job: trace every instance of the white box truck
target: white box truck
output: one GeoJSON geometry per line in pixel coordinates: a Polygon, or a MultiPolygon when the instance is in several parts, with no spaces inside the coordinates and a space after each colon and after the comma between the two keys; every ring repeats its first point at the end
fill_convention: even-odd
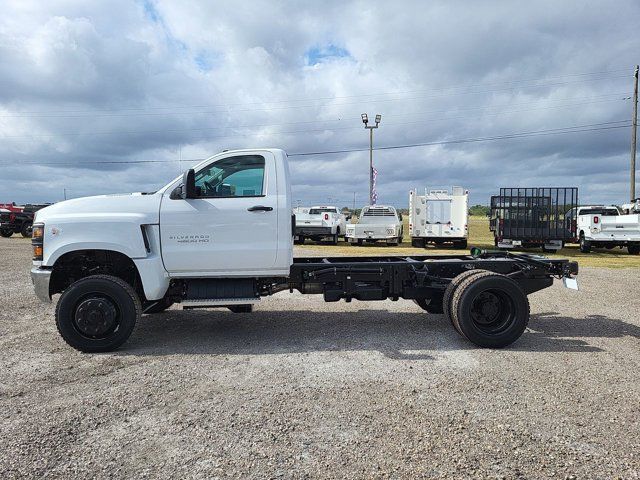
{"type": "Polygon", "coordinates": [[[447,243],[453,244],[454,248],[467,248],[468,230],[468,191],[461,187],[455,185],[450,192],[445,189],[439,189],[425,190],[424,195],[419,195],[417,190],[410,190],[409,195],[409,227],[412,245],[421,249],[429,243],[440,245],[447,243]]]}

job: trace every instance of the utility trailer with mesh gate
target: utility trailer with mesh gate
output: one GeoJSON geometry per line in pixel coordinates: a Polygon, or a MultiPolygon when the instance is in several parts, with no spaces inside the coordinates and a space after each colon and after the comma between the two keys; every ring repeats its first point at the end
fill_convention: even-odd
{"type": "Polygon", "coordinates": [[[563,247],[565,243],[575,242],[577,238],[576,231],[576,225],[567,214],[578,205],[578,187],[534,187],[532,188],[500,188],[500,194],[491,197],[490,223],[490,229],[494,234],[494,243],[498,248],[510,249],[516,247],[529,248],[542,247],[543,251],[555,252],[563,247]]]}

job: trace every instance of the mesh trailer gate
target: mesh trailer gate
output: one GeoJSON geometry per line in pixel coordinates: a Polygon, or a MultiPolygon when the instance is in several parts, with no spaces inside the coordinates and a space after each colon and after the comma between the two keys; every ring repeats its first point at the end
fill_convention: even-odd
{"type": "Polygon", "coordinates": [[[543,249],[556,250],[562,247],[564,243],[576,241],[576,226],[567,215],[572,209],[578,206],[578,187],[534,187],[532,188],[500,188],[500,194],[491,197],[490,230],[494,232],[496,246],[503,248],[509,248],[517,246],[528,247],[542,246],[543,249]]]}

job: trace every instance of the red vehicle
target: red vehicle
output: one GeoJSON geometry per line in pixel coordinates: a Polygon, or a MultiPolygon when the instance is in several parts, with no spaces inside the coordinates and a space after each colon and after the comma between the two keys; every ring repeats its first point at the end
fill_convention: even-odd
{"type": "Polygon", "coordinates": [[[36,211],[49,205],[47,204],[28,204],[23,206],[19,206],[14,203],[4,204],[0,204],[0,236],[5,237],[10,237],[15,233],[19,233],[24,237],[31,237],[31,229],[36,211]]]}

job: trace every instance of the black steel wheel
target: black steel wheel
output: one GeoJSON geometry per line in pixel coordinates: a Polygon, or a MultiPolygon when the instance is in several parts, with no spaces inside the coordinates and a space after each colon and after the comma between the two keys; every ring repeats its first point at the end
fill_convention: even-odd
{"type": "Polygon", "coordinates": [[[141,315],[142,309],[139,297],[129,284],[119,278],[107,275],[94,275],[79,280],[74,283],[63,292],[56,307],[56,324],[59,332],[65,341],[74,348],[83,352],[102,352],[115,350],[127,340],[133,331],[137,321],[141,315]]]}
{"type": "Polygon", "coordinates": [[[21,228],[21,235],[26,238],[30,238],[32,235],[32,223],[30,222],[24,222],[21,228]]]}
{"type": "Polygon", "coordinates": [[[8,238],[12,236],[13,235],[13,231],[9,229],[5,229],[4,228],[0,229],[0,236],[6,238],[8,238]]]}
{"type": "Polygon", "coordinates": [[[470,276],[456,287],[451,303],[451,308],[454,323],[463,336],[478,346],[490,348],[500,348],[508,346],[519,338],[525,330],[529,320],[529,304],[526,295],[514,280],[503,275],[491,272],[484,272],[479,274],[470,276]]]}

